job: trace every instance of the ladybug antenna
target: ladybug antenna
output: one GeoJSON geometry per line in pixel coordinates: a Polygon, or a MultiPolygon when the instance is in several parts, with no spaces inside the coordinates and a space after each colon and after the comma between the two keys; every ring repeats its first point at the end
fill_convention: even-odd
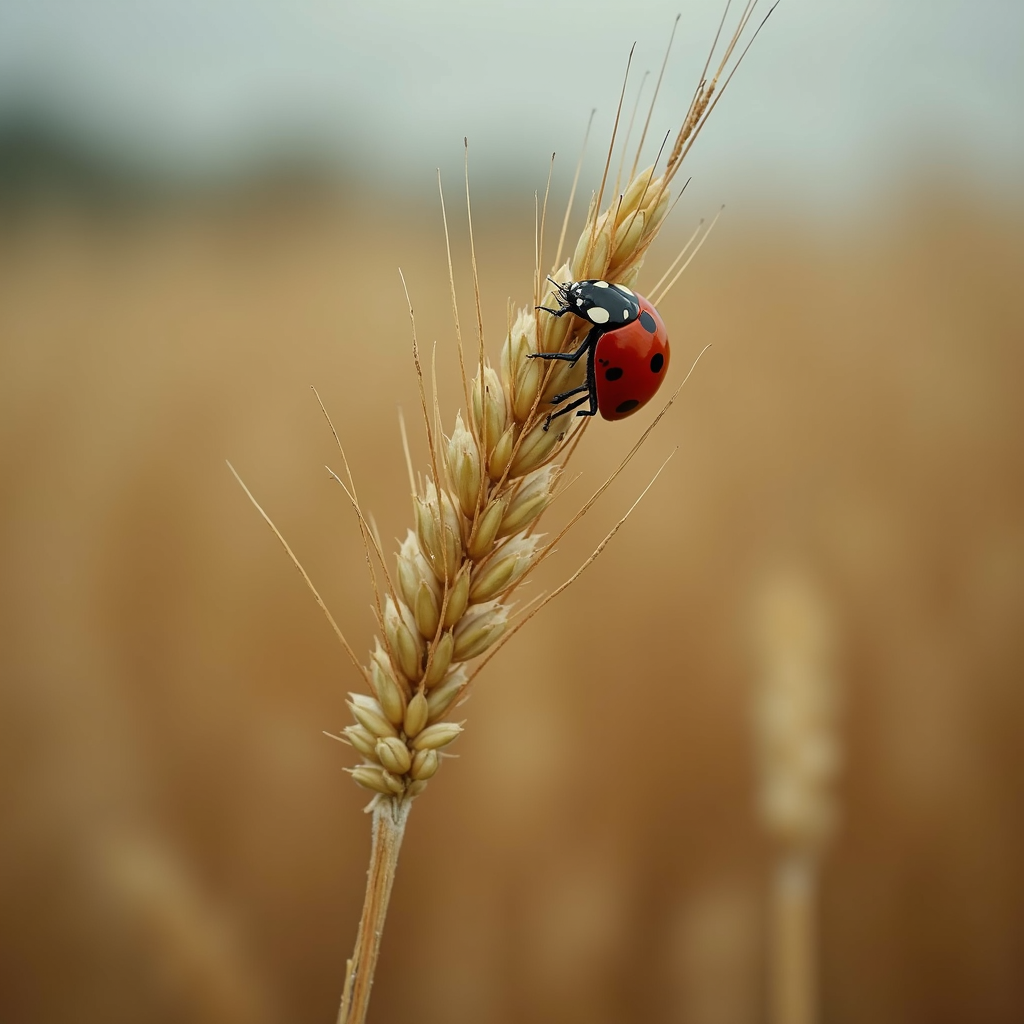
{"type": "Polygon", "coordinates": [[[547,275],[547,281],[551,283],[554,287],[561,304],[559,310],[554,310],[542,305],[538,305],[534,307],[537,310],[544,310],[556,316],[561,316],[570,307],[568,292],[569,285],[560,283],[554,279],[551,275],[547,275]]]}

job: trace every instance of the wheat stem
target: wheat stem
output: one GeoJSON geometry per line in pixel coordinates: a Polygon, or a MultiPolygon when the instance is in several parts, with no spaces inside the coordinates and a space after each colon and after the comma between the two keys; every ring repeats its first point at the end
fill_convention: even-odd
{"type": "Polygon", "coordinates": [[[817,974],[815,901],[818,870],[828,841],[834,831],[838,814],[835,783],[841,756],[838,724],[839,694],[832,663],[834,641],[826,604],[810,578],[797,567],[779,568],[765,582],[757,604],[756,633],[762,673],[756,696],[754,721],[761,772],[759,800],[762,822],[776,846],[770,886],[770,1024],[813,1024],[817,1018],[817,974]]]}
{"type": "Polygon", "coordinates": [[[389,902],[405,828],[412,801],[407,799],[377,799],[373,805],[372,841],[365,897],[353,954],[346,964],[346,979],[336,1024],[361,1024],[365,1021],[389,902]]]}
{"type": "Polygon", "coordinates": [[[774,869],[772,888],[771,924],[772,930],[771,957],[771,1024],[814,1024],[817,1018],[816,1007],[815,905],[816,875],[814,858],[798,854],[780,857],[774,869]]]}

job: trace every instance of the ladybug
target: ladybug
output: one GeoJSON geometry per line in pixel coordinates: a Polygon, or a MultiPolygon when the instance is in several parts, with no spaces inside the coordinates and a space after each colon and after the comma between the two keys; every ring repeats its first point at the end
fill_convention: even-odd
{"type": "Polygon", "coordinates": [[[553,419],[577,409],[577,416],[593,416],[598,412],[607,420],[623,419],[645,405],[656,393],[666,373],[670,355],[667,331],[659,314],[650,302],[623,285],[596,279],[556,285],[559,308],[538,307],[557,317],[572,313],[593,325],[580,347],[572,353],[535,353],[530,358],[567,361],[574,366],[585,354],[587,358],[586,384],[552,397],[552,404],[557,405],[578,394],[583,396],[549,414],[544,426],[545,432],[553,419]],[[583,410],[578,407],[589,401],[589,406],[583,410]]]}

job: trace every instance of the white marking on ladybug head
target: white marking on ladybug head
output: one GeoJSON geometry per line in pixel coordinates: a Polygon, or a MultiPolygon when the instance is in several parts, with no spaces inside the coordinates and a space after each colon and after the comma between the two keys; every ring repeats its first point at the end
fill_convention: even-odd
{"type": "Polygon", "coordinates": [[[604,288],[608,288],[609,284],[602,280],[598,280],[593,282],[595,287],[604,288]]]}
{"type": "Polygon", "coordinates": [[[593,306],[587,313],[590,320],[596,324],[603,324],[609,322],[610,315],[608,310],[600,306],[593,306]]]}
{"type": "Polygon", "coordinates": [[[630,311],[628,308],[624,308],[622,312],[622,317],[623,321],[627,321],[630,315],[630,311]]]}
{"type": "Polygon", "coordinates": [[[621,284],[616,284],[614,287],[620,291],[632,297],[634,294],[629,288],[621,284]]]}
{"type": "Polygon", "coordinates": [[[584,301],[582,297],[577,297],[576,302],[577,306],[582,306],[584,301]]]}

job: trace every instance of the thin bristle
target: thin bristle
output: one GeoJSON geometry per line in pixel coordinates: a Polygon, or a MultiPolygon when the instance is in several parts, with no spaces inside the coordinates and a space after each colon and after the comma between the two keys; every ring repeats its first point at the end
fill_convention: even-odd
{"type": "MultiPolygon", "coordinates": [[[[707,84],[708,72],[731,8],[732,0],[727,0],[713,40],[709,50],[696,87],[680,132],[680,138],[685,131],[692,130],[692,122],[702,95],[707,84]]],[[[673,161],[670,157],[670,166],[673,161]]]]}
{"type": "Polygon", "coordinates": [[[657,305],[661,303],[700,250],[718,221],[725,207],[722,207],[715,216],[712,221],[703,234],[693,251],[662,291],[658,293],[657,297],[650,300],[657,305]]]}
{"type": "Polygon", "coordinates": [[[360,663],[351,646],[345,637],[310,578],[283,536],[269,516],[257,501],[231,463],[227,462],[228,467],[255,508],[274,533],[303,579],[331,626],[357,671],[358,671],[369,684],[369,675],[360,663]]]}
{"type": "MultiPolygon", "coordinates": [[[[433,434],[428,437],[428,443],[433,447],[433,438],[443,438],[442,423],[437,382],[437,375],[436,360],[437,346],[435,342],[431,350],[431,388],[433,417],[436,428],[433,434]]],[[[443,485],[443,478],[438,472],[436,454],[432,453],[432,464],[434,468],[435,486],[439,492],[443,485]]],[[[453,577],[455,567],[444,562],[444,578],[446,583],[453,577]]],[[[437,518],[438,529],[441,529],[440,511],[437,518]]]]}
{"type": "Polygon", "coordinates": [[[411,495],[415,495],[417,490],[414,469],[412,461],[406,425],[402,408],[397,408],[399,427],[403,450],[409,481],[411,495]]]}
{"type": "Polygon", "coordinates": [[[420,357],[415,321],[414,310],[403,273],[399,270],[405,294],[410,318],[414,367],[417,380],[424,425],[435,485],[440,486],[440,475],[438,470],[437,453],[428,410],[423,373],[420,357]]]}
{"type": "Polygon", "coordinates": [[[576,167],[557,246],[554,264],[556,268],[561,265],[561,258],[574,199],[585,155],[587,142],[596,112],[596,108],[592,108],[585,133],[578,162],[576,167]]]}
{"type": "Polygon", "coordinates": [[[677,28],[682,14],[677,14],[672,27],[668,43],[643,129],[637,148],[636,154],[630,172],[630,179],[635,178],[647,133],[653,114],[668,61],[677,28]]]}
{"type": "MultiPolygon", "coordinates": [[[[604,169],[594,205],[595,211],[599,210],[602,202],[612,158],[623,104],[632,60],[636,46],[635,41],[630,49],[617,108],[604,169]]],[[[585,265],[589,267],[591,257],[596,240],[597,226],[597,217],[595,216],[592,221],[590,240],[588,244],[585,265]]]]}
{"type": "MultiPolygon", "coordinates": [[[[669,277],[675,270],[682,259],[684,259],[690,247],[701,232],[705,223],[702,218],[678,254],[659,280],[650,290],[650,295],[654,296],[669,277]]],[[[651,301],[657,304],[652,297],[651,301]]]]}
{"type": "Polygon", "coordinates": [[[651,172],[645,184],[636,208],[632,213],[629,220],[626,224],[627,231],[639,215],[649,192],[650,185],[654,178],[654,170],[659,162],[671,132],[669,130],[664,137],[651,170],[651,172]]]}
{"type": "Polygon", "coordinates": [[[469,385],[466,370],[464,350],[454,276],[449,229],[447,219],[440,169],[438,169],[437,176],[445,242],[453,320],[455,329],[457,348],[461,377],[465,399],[468,405],[469,399],[469,385]]]}
{"type": "MultiPolygon", "coordinates": [[[[485,362],[485,351],[484,330],[481,295],[472,219],[472,206],[470,192],[468,138],[464,138],[465,163],[464,167],[468,231],[470,247],[472,273],[478,334],[478,372],[482,375],[485,362]]],[[[467,404],[470,399],[467,393],[467,404]]]]}
{"type": "MultiPolygon", "coordinates": [[[[542,274],[542,260],[540,234],[540,208],[539,195],[535,191],[534,196],[534,255],[535,259],[534,276],[534,294],[533,301],[535,308],[539,305],[542,274]]],[[[550,170],[548,183],[550,187],[550,170]]]]}
{"type": "Polygon", "coordinates": [[[353,475],[338,433],[316,388],[311,386],[313,392],[328,424],[340,452],[348,481],[349,498],[355,510],[374,599],[375,612],[378,623],[383,622],[383,611],[381,606],[379,586],[371,555],[370,542],[365,522],[360,509],[353,475]]]}
{"type": "Polygon", "coordinates": [[[371,532],[371,536],[377,548],[383,551],[383,546],[380,535],[378,526],[372,514],[368,514],[366,518],[371,532]]]}
{"type": "Polygon", "coordinates": [[[540,216],[539,225],[536,230],[536,253],[534,299],[534,306],[540,305],[542,283],[544,278],[543,269],[543,256],[547,209],[550,192],[556,154],[552,152],[540,216]]]}
{"type": "Polygon", "coordinates": [[[537,603],[531,612],[519,619],[514,627],[498,643],[492,652],[476,666],[469,678],[470,684],[482,669],[515,634],[538,613],[576,581],[589,566],[598,558],[656,481],[677,450],[677,447],[667,457],[650,481],[637,497],[623,516],[611,529],[593,552],[571,576],[537,603]]]}
{"type": "MultiPolygon", "coordinates": [[[[701,120],[700,127],[704,124],[717,105],[736,72],[740,66],[763,27],[780,2],[782,0],[776,0],[761,22],[744,48],[732,69],[730,71],[714,99],[707,108],[701,120]]],[[[680,154],[677,164],[682,162],[695,140],[697,134],[695,130],[693,138],[680,154]]]]}
{"type": "Polygon", "coordinates": [[[567,445],[565,454],[561,464],[564,468],[570,461],[583,437],[585,432],[591,421],[591,418],[587,418],[580,427],[575,430],[567,445]]]}
{"type": "MultiPolygon", "coordinates": [[[[619,164],[617,169],[613,192],[618,194],[622,183],[622,173],[625,165],[625,161],[631,135],[643,90],[650,73],[649,71],[645,71],[639,85],[627,129],[622,142],[619,164]]],[[[630,174],[630,181],[635,175],[635,162],[634,167],[630,174]]],[[[642,147],[642,140],[639,146],[642,147]]]]}
{"type": "Polygon", "coordinates": [[[570,519],[569,521],[542,550],[538,559],[537,565],[550,553],[561,539],[584,517],[622,472],[637,453],[674,403],[692,374],[702,356],[711,346],[710,342],[703,348],[695,359],[686,375],[663,407],[612,472],[570,519]]]}
{"type": "MultiPolygon", "coordinates": [[[[432,437],[444,440],[443,423],[440,409],[437,370],[437,345],[436,340],[431,347],[430,377],[431,389],[431,405],[434,428],[432,437]]],[[[435,486],[441,486],[440,478],[435,475],[435,486]]]]}
{"type": "MultiPolygon", "coordinates": [[[[367,539],[367,559],[370,560],[370,552],[371,548],[381,568],[390,595],[394,600],[397,595],[388,570],[384,553],[378,537],[371,530],[369,522],[365,517],[355,495],[346,484],[329,466],[324,467],[329,474],[341,487],[352,506],[360,526],[360,530],[367,539]]],[[[378,601],[378,617],[382,619],[383,615],[378,601]]]]}
{"type": "MultiPolygon", "coordinates": [[[[732,0],[726,0],[722,15],[700,76],[700,82],[691,104],[691,112],[698,97],[700,90],[707,80],[708,72],[731,8],[732,0]]],[[[738,25],[743,26],[743,15],[738,25]]]]}
{"type": "MultiPolygon", "coordinates": [[[[732,35],[711,82],[706,82],[707,70],[721,31],[717,34],[693,102],[675,143],[665,177],[670,178],[682,163],[709,117],[757,36],[778,4],[777,0],[755,31],[726,77],[721,89],[717,89],[718,82],[734,52],[756,8],[757,0],[748,0],[736,29],[732,35]]],[[[723,24],[729,8],[727,3],[723,24]]]]}

